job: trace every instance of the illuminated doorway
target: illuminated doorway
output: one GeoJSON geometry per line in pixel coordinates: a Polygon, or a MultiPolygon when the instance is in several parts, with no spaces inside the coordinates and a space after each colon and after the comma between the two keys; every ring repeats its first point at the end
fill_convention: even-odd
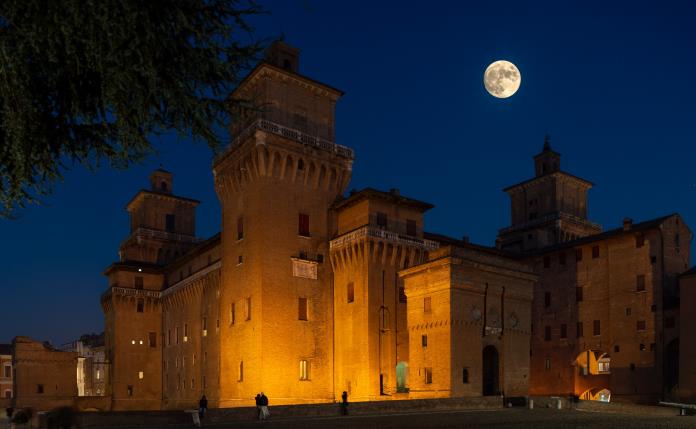
{"type": "Polygon", "coordinates": [[[397,390],[397,392],[402,393],[408,392],[408,363],[401,360],[396,366],[397,390]]]}

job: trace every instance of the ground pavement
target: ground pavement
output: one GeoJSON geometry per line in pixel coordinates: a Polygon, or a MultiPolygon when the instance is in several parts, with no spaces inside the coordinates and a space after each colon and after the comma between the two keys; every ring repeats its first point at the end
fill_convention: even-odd
{"type": "MultiPolygon", "coordinates": [[[[203,428],[218,429],[244,429],[248,428],[281,429],[295,428],[310,429],[331,428],[341,429],[364,428],[391,429],[418,429],[422,428],[435,429],[463,428],[470,429],[480,428],[493,429],[554,429],[558,428],[579,429],[590,428],[595,429],[659,429],[663,428],[678,429],[696,429],[696,416],[675,417],[652,416],[581,411],[542,409],[529,410],[518,408],[479,411],[451,411],[420,413],[386,414],[382,415],[284,419],[273,419],[263,422],[244,422],[221,424],[204,424],[203,428]]],[[[177,429],[194,427],[191,425],[165,425],[162,429],[177,429]]]]}

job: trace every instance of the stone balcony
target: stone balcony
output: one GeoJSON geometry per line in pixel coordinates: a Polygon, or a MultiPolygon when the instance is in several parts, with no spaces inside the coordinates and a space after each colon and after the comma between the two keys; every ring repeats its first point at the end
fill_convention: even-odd
{"type": "Polygon", "coordinates": [[[295,141],[304,145],[334,153],[338,156],[350,159],[354,159],[354,151],[350,148],[335,143],[277,123],[266,119],[261,118],[254,121],[236,136],[230,145],[223,150],[214,158],[213,164],[217,164],[220,161],[244,140],[250,136],[256,131],[259,130],[280,136],[295,141]]]}
{"type": "Polygon", "coordinates": [[[410,246],[430,251],[439,248],[439,243],[435,241],[411,236],[404,235],[369,225],[366,225],[357,229],[342,235],[330,241],[330,249],[334,250],[366,237],[380,239],[395,244],[410,246]]]}

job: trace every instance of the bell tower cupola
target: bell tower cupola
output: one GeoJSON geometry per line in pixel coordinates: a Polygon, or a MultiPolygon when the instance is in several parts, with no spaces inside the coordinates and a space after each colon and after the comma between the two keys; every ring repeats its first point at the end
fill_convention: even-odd
{"type": "Polygon", "coordinates": [[[550,136],[546,134],[542,151],[534,157],[535,167],[535,177],[543,176],[543,175],[560,171],[560,154],[552,149],[550,143],[550,136]]]}

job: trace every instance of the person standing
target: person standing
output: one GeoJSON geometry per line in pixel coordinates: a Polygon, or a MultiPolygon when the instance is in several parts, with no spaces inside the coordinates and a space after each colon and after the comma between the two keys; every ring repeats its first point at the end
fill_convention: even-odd
{"type": "Polygon", "coordinates": [[[208,407],[208,403],[207,399],[205,395],[203,395],[200,400],[199,403],[199,409],[198,411],[199,415],[199,419],[202,421],[206,412],[208,407]]]}
{"type": "Polygon", "coordinates": [[[341,409],[342,415],[348,415],[348,395],[346,391],[343,391],[341,396],[342,400],[341,405],[341,409]]]}
{"type": "Polygon", "coordinates": [[[270,415],[270,413],[268,407],[269,401],[266,395],[265,395],[262,391],[260,395],[261,413],[261,420],[267,420],[270,415]]]}
{"type": "Polygon", "coordinates": [[[262,420],[261,405],[261,394],[257,394],[255,398],[255,402],[257,411],[257,418],[258,420],[262,420]]]}

